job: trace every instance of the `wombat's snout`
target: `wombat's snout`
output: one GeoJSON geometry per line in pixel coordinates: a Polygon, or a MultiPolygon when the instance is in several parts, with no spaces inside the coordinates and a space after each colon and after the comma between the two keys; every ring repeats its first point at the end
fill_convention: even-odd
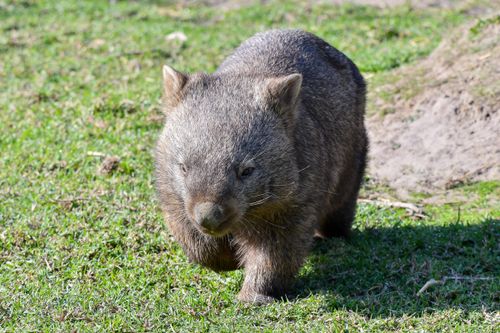
{"type": "Polygon", "coordinates": [[[195,205],[193,211],[194,219],[197,224],[202,227],[203,230],[212,235],[219,235],[223,234],[228,223],[231,219],[231,215],[228,211],[229,209],[222,206],[216,203],[212,202],[203,202],[195,205]]]}

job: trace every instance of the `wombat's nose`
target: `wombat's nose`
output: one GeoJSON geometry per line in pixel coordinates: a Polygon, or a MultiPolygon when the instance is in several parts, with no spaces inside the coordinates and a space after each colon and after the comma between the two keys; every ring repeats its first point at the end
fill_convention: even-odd
{"type": "Polygon", "coordinates": [[[213,230],[217,229],[224,220],[224,215],[223,208],[219,205],[215,203],[211,202],[204,202],[197,204],[194,208],[194,216],[196,223],[209,230],[213,230]]]}

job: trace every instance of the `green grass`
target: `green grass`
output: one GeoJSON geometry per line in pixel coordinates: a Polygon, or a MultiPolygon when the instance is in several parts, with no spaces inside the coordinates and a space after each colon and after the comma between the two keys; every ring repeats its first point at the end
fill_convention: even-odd
{"type": "Polygon", "coordinates": [[[304,6],[299,2],[278,3],[227,10],[197,6],[158,5],[154,2],[110,4],[106,1],[0,1],[0,331],[204,331],[444,331],[492,332],[499,328],[499,254],[500,214],[498,182],[480,183],[459,188],[471,199],[459,205],[427,206],[428,217],[419,221],[401,211],[360,204],[353,240],[331,240],[317,243],[287,301],[259,308],[236,303],[235,298],[242,282],[242,271],[218,274],[189,263],[177,244],[173,242],[158,210],[153,187],[151,151],[161,126],[159,103],[161,89],[160,68],[164,62],[186,71],[211,71],[239,43],[257,31],[275,27],[300,27],[318,34],[350,56],[366,74],[377,75],[428,54],[438,43],[441,35],[466,19],[463,14],[449,11],[415,10],[408,7],[380,10],[369,7],[304,6]],[[428,279],[446,276],[485,277],[489,280],[458,280],[430,288],[418,298],[416,293],[428,279]],[[106,176],[97,172],[103,160],[95,152],[121,157],[117,170],[106,176]],[[166,42],[166,34],[181,30],[189,37],[185,44],[166,42]]]}

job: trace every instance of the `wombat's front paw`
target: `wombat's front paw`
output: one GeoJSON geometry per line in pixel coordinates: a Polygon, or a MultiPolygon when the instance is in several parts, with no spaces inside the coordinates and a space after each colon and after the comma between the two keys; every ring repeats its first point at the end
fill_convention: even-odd
{"type": "Polygon", "coordinates": [[[271,303],[275,301],[275,298],[262,294],[254,292],[247,292],[241,291],[238,296],[238,300],[245,303],[251,303],[257,305],[262,305],[271,303]]]}

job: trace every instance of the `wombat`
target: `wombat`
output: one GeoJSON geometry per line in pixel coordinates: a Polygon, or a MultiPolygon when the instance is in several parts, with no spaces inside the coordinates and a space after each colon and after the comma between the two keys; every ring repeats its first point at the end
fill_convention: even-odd
{"type": "Polygon", "coordinates": [[[355,213],[356,202],[365,167],[368,144],[364,123],[365,96],[366,86],[358,69],[345,55],[314,35],[300,30],[273,30],[258,34],[246,41],[211,74],[200,73],[188,75],[167,66],[163,67],[165,126],[158,140],[155,154],[156,164],[156,183],[160,205],[173,236],[180,244],[190,260],[217,271],[244,268],[245,278],[238,299],[245,302],[268,303],[286,292],[310,250],[314,237],[348,236],[355,213]]]}

